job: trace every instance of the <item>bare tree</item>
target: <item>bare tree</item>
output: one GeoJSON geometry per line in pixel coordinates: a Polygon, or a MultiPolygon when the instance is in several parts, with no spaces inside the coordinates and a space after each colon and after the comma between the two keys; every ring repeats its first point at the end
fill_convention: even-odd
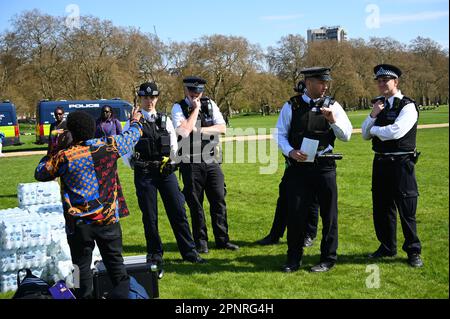
{"type": "Polygon", "coordinates": [[[289,82],[290,84],[295,86],[297,84],[301,77],[300,71],[307,66],[306,63],[306,56],[308,52],[308,46],[306,41],[302,36],[290,34],[290,35],[281,38],[281,40],[277,42],[278,47],[269,47],[266,57],[270,72],[289,82]]]}

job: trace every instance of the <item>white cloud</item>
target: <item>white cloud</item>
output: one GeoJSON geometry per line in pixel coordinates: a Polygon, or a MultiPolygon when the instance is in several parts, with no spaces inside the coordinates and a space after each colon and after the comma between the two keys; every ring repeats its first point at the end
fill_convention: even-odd
{"type": "Polygon", "coordinates": [[[445,17],[449,17],[449,11],[427,11],[414,14],[401,14],[385,15],[381,15],[380,20],[381,24],[391,24],[409,22],[413,22],[431,20],[436,20],[445,17]]]}
{"type": "Polygon", "coordinates": [[[304,16],[303,14],[295,14],[293,15],[284,15],[268,16],[264,16],[260,17],[261,20],[272,21],[278,21],[282,20],[283,21],[290,20],[294,20],[300,18],[304,16]]]}

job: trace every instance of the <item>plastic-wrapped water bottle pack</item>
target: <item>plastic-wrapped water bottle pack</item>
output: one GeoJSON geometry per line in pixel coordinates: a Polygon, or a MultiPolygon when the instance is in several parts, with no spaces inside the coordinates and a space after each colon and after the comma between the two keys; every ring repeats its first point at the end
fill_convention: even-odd
{"type": "MultiPolygon", "coordinates": [[[[73,267],[65,230],[65,223],[58,182],[46,182],[42,183],[18,184],[18,194],[19,208],[0,210],[0,292],[4,292],[17,289],[17,271],[22,268],[31,268],[34,274],[49,282],[55,282],[61,280],[65,280],[68,287],[72,289],[74,281],[72,277],[73,267]]],[[[98,248],[96,246],[93,252],[93,263],[101,258],[98,248]]]]}
{"type": "Polygon", "coordinates": [[[19,207],[22,208],[32,205],[47,204],[60,202],[61,199],[59,183],[55,181],[49,182],[42,182],[32,183],[18,184],[17,191],[18,189],[18,197],[19,207]]]}

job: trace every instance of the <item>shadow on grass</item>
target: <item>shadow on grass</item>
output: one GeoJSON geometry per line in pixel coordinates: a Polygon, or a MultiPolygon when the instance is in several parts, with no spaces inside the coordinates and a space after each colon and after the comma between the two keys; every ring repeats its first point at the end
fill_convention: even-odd
{"type": "Polygon", "coordinates": [[[125,245],[127,244],[123,245],[123,251],[125,255],[141,255],[146,254],[146,246],[144,245],[125,245]]]}
{"type": "Polygon", "coordinates": [[[17,194],[10,194],[8,195],[0,195],[0,198],[17,198],[17,194]]]}
{"type": "MultiPolygon", "coordinates": [[[[146,254],[147,252],[146,245],[144,242],[143,244],[137,245],[132,245],[124,244],[123,247],[123,252],[128,255],[131,254],[139,255],[142,254],[146,254]]],[[[163,251],[166,252],[179,252],[179,250],[177,244],[173,242],[169,242],[171,243],[163,243],[163,251]]]]}
{"type": "Polygon", "coordinates": [[[17,149],[12,149],[14,148],[8,149],[3,149],[3,153],[11,153],[20,152],[37,151],[45,151],[47,150],[47,146],[44,146],[40,147],[29,147],[17,149]]]}
{"type": "MultiPolygon", "coordinates": [[[[215,245],[210,243],[210,254],[204,254],[200,255],[208,262],[205,264],[193,264],[182,260],[181,255],[177,258],[164,258],[164,269],[169,273],[173,273],[183,275],[190,275],[194,273],[211,274],[225,272],[245,273],[268,272],[281,272],[282,267],[286,261],[286,254],[282,253],[256,255],[253,253],[261,253],[263,247],[258,245],[253,242],[239,241],[232,241],[241,247],[252,247],[246,256],[239,255],[239,251],[236,252],[236,256],[230,258],[229,255],[235,252],[227,251],[227,257],[222,258],[210,257],[212,252],[225,252],[225,250],[216,250],[215,245]]],[[[336,266],[344,265],[395,264],[406,264],[408,258],[404,257],[395,257],[376,259],[370,259],[366,256],[371,252],[351,254],[338,254],[338,260],[336,266]]],[[[308,254],[308,249],[305,249],[301,267],[299,272],[309,272],[310,268],[320,262],[320,254],[308,254]]],[[[139,255],[146,254],[146,246],[145,245],[124,245],[124,251],[126,254],[139,255]]],[[[163,245],[165,251],[178,252],[177,244],[172,242],[163,245]]]]}

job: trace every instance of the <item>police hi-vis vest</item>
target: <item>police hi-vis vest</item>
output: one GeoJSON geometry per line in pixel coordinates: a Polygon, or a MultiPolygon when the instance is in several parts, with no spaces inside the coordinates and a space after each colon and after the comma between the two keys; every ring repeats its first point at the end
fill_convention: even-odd
{"type": "Polygon", "coordinates": [[[157,113],[154,123],[143,118],[139,119],[142,126],[143,134],[138,143],[136,144],[134,154],[135,159],[141,161],[161,161],[163,157],[170,157],[170,135],[166,128],[167,116],[163,113],[157,113]]]}
{"type": "MultiPolygon", "coordinates": [[[[209,138],[205,139],[203,135],[198,134],[197,136],[202,138],[194,138],[194,134],[192,131],[189,137],[190,146],[189,149],[189,156],[201,156],[201,152],[207,147],[211,150],[209,155],[213,156],[218,154],[215,154],[216,148],[219,144],[219,139],[218,134],[210,134],[209,138]]],[[[200,122],[201,127],[209,127],[214,125],[213,114],[213,110],[212,106],[211,101],[208,97],[204,97],[200,99],[201,101],[201,107],[198,115],[197,122],[200,122]]],[[[191,114],[191,109],[184,99],[178,102],[181,107],[184,116],[187,120],[191,114]]],[[[181,156],[182,148],[184,143],[181,139],[181,135],[178,137],[180,149],[177,154],[181,156]]]]}
{"type": "MultiPolygon", "coordinates": [[[[372,148],[376,153],[410,152],[414,151],[416,147],[416,143],[417,121],[414,125],[404,136],[399,139],[393,140],[381,141],[378,137],[374,136],[372,139],[372,148]]],[[[419,114],[419,110],[414,100],[405,96],[401,99],[395,97],[394,99],[393,106],[389,109],[385,107],[378,115],[374,125],[382,127],[393,124],[399,115],[404,106],[412,102],[419,114]]]]}
{"type": "MultiPolygon", "coordinates": [[[[291,146],[295,149],[300,149],[304,137],[312,139],[319,140],[319,144],[318,149],[319,151],[324,149],[330,145],[334,147],[335,135],[329,123],[320,111],[318,105],[314,108],[304,101],[301,95],[298,95],[291,98],[288,103],[291,105],[292,113],[291,125],[288,137],[288,140],[291,146]]],[[[326,103],[330,105],[335,102],[331,99],[325,99],[326,103]]],[[[326,107],[329,105],[323,105],[326,107]]]]}

